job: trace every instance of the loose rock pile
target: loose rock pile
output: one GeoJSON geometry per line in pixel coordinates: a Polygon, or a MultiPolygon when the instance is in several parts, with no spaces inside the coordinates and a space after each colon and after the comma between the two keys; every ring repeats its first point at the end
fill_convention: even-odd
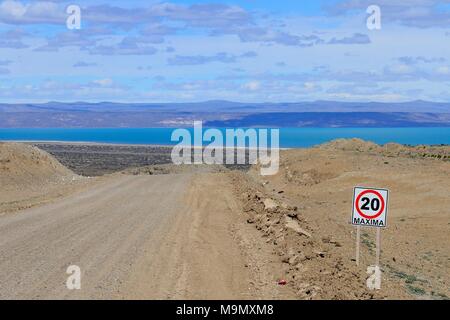
{"type": "Polygon", "coordinates": [[[301,214],[302,209],[291,205],[264,191],[264,186],[244,173],[238,172],[232,172],[231,174],[236,194],[241,199],[247,223],[254,225],[261,233],[266,242],[273,246],[273,251],[287,267],[286,276],[287,285],[293,286],[300,299],[364,299],[377,298],[376,293],[370,292],[366,289],[364,274],[350,261],[345,261],[336,251],[342,246],[339,242],[333,239],[332,235],[321,238],[316,237],[308,222],[301,214]]]}

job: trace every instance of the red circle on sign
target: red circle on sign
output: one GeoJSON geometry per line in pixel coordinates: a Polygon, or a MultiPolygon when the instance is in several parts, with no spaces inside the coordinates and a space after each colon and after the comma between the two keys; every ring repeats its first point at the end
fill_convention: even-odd
{"type": "Polygon", "coordinates": [[[381,194],[378,192],[374,190],[367,190],[359,194],[355,202],[356,208],[359,214],[363,217],[367,219],[374,219],[380,216],[383,212],[385,208],[385,202],[381,194]],[[364,214],[359,207],[359,202],[362,196],[367,194],[370,193],[374,194],[380,199],[381,203],[381,209],[375,215],[371,216],[364,214]]]}

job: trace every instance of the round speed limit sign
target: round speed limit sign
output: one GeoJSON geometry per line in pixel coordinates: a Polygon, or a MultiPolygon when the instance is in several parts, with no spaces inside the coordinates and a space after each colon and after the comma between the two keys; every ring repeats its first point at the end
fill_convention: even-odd
{"type": "Polygon", "coordinates": [[[360,225],[376,227],[386,227],[387,222],[386,220],[388,200],[388,195],[389,191],[385,189],[368,188],[360,187],[354,187],[354,194],[353,201],[352,222],[353,225],[360,225]]]}

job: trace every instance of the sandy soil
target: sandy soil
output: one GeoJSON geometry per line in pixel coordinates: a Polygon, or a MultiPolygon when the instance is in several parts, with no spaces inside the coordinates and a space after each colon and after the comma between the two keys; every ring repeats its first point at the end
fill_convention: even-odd
{"type": "Polygon", "coordinates": [[[313,149],[284,151],[281,155],[280,173],[272,177],[260,177],[256,168],[248,175],[239,174],[235,178],[236,191],[244,203],[250,223],[255,225],[273,246],[273,252],[281,255],[286,264],[286,273],[299,298],[365,299],[369,298],[412,299],[444,299],[449,297],[450,277],[450,176],[449,147],[419,147],[409,148],[393,144],[382,147],[358,140],[333,142],[313,149]],[[362,228],[362,266],[357,268],[354,261],[355,239],[355,228],[349,225],[352,199],[352,187],[359,186],[390,188],[390,204],[387,229],[382,231],[382,248],[381,261],[383,273],[382,291],[369,293],[364,287],[367,266],[375,263],[375,231],[370,228],[362,228]],[[268,209],[264,204],[273,206],[268,209]]]}
{"type": "Polygon", "coordinates": [[[82,190],[87,186],[103,179],[90,179],[77,175],[65,167],[49,154],[35,147],[26,144],[18,143],[0,143],[0,215],[13,212],[20,210],[47,203],[62,196],[82,190]]]}

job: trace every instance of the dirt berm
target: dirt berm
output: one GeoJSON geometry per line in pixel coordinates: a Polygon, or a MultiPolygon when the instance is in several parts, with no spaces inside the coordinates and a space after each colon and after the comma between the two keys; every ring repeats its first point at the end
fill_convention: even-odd
{"type": "Polygon", "coordinates": [[[450,147],[444,146],[429,147],[425,146],[409,147],[393,144],[381,146],[359,139],[334,141],[314,148],[281,151],[280,171],[275,176],[261,177],[257,165],[248,174],[233,172],[233,183],[236,195],[243,203],[244,218],[260,232],[262,238],[272,246],[272,250],[284,264],[284,272],[287,282],[301,299],[447,299],[450,295],[450,239],[450,147]],[[356,185],[390,189],[390,200],[388,218],[388,227],[381,232],[381,264],[383,275],[381,291],[368,291],[366,287],[366,268],[375,263],[375,228],[362,227],[362,264],[357,268],[355,261],[355,228],[350,223],[353,189],[356,185]]]}

